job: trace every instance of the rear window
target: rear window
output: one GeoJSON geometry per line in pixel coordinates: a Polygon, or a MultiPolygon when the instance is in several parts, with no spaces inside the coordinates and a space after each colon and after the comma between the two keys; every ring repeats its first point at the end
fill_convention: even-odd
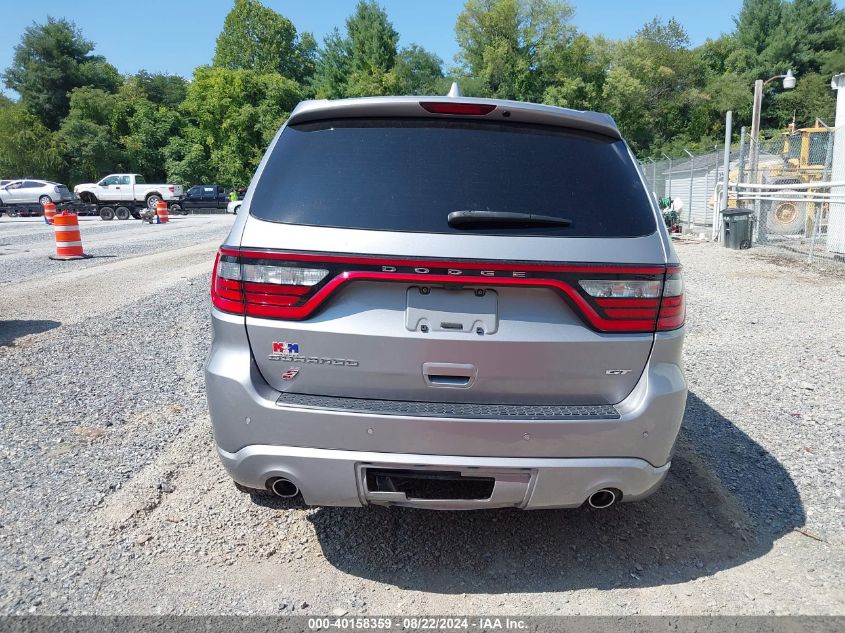
{"type": "Polygon", "coordinates": [[[410,232],[587,237],[631,237],[652,234],[657,228],[645,189],[622,141],[591,133],[532,125],[424,119],[341,119],[294,125],[286,128],[270,156],[252,197],[251,214],[263,220],[303,225],[410,232]],[[513,212],[547,215],[571,220],[569,226],[491,227],[464,229],[450,227],[446,219],[450,212],[465,210],[513,212]]]}

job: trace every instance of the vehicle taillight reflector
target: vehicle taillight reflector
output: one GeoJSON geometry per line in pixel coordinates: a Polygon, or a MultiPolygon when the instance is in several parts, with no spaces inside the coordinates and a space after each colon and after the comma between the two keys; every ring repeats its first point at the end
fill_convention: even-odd
{"type": "Polygon", "coordinates": [[[431,113],[443,114],[464,115],[481,116],[486,115],[495,110],[496,106],[492,104],[459,103],[443,102],[420,102],[421,107],[431,113]]]}
{"type": "Polygon", "coordinates": [[[680,266],[669,266],[667,270],[662,299],[658,317],[657,327],[658,331],[664,331],[677,329],[684,325],[685,317],[684,284],[680,266]]]}

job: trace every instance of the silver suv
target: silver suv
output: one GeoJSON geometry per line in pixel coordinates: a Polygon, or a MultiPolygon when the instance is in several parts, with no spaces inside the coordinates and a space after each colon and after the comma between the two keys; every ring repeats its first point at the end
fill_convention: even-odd
{"type": "Polygon", "coordinates": [[[219,456],[240,489],[255,494],[273,494],[309,505],[398,505],[440,509],[598,507],[640,499],[653,492],[667,474],[687,394],[681,358],[685,316],[680,264],[636,161],[609,115],[517,102],[449,96],[369,98],[302,102],[273,140],[254,177],[236,221],[216,260],[212,284],[213,342],[205,371],[209,405],[219,456]]]}

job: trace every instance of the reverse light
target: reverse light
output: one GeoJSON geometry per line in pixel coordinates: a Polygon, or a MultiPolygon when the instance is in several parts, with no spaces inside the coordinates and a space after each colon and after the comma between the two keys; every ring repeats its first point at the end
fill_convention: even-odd
{"type": "Polygon", "coordinates": [[[660,296],[661,284],[660,280],[579,280],[579,284],[591,297],[610,298],[655,298],[660,296]]]}
{"type": "Polygon", "coordinates": [[[258,264],[243,264],[242,275],[242,281],[263,284],[302,286],[314,286],[326,277],[329,271],[325,269],[304,268],[258,264]]]}
{"type": "Polygon", "coordinates": [[[491,104],[455,103],[449,102],[420,102],[420,106],[430,113],[444,114],[480,116],[486,115],[495,110],[496,106],[491,104]]]}

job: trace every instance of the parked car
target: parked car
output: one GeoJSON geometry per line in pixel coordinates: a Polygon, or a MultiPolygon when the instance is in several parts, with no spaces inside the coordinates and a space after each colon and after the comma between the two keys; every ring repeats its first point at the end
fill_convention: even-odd
{"type": "Polygon", "coordinates": [[[229,198],[225,188],[223,186],[215,184],[202,184],[189,188],[180,203],[183,209],[226,209],[229,202],[229,198]]]}
{"type": "Polygon", "coordinates": [[[687,389],[682,367],[684,316],[682,268],[635,158],[609,115],[518,102],[452,97],[386,97],[300,103],[269,148],[254,177],[253,188],[217,256],[212,281],[213,339],[205,370],[209,408],[219,457],[238,486],[250,494],[273,494],[310,505],[397,505],[439,509],[601,507],[648,497],[666,477],[684,411],[687,389]]]}
{"type": "Polygon", "coordinates": [[[142,175],[138,174],[112,174],[95,183],[83,183],[76,186],[73,191],[78,194],[83,202],[90,203],[144,202],[148,208],[154,209],[158,200],[164,200],[170,202],[179,201],[183,197],[184,189],[181,185],[167,184],[147,184],[142,175]]]}
{"type": "Polygon", "coordinates": [[[11,180],[0,186],[0,204],[15,204],[22,203],[43,205],[49,202],[59,203],[73,201],[73,195],[65,185],[51,181],[30,179],[11,180]]]}

